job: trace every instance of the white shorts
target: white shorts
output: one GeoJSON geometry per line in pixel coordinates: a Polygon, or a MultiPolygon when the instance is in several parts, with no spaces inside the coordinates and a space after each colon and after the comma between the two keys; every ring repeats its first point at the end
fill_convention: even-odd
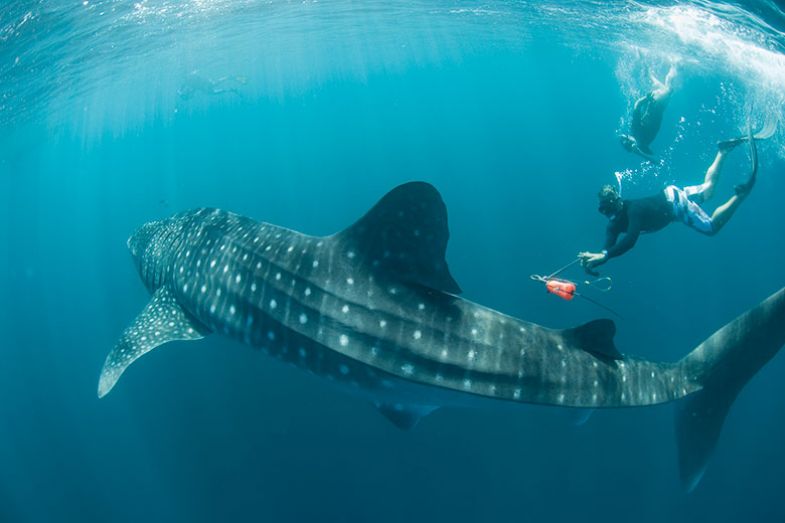
{"type": "Polygon", "coordinates": [[[682,189],[672,184],[664,189],[667,200],[673,205],[673,212],[676,220],[681,221],[690,227],[704,234],[710,235],[714,233],[713,224],[710,216],[698,205],[704,201],[703,194],[706,188],[705,184],[694,186],[689,186],[682,189]]]}

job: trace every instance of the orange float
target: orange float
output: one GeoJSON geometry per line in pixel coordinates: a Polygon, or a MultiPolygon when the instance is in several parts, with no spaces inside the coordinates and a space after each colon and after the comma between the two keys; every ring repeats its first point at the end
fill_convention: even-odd
{"type": "Polygon", "coordinates": [[[550,279],[545,282],[547,292],[551,293],[565,300],[570,301],[576,296],[576,284],[569,281],[557,279],[550,279]]]}

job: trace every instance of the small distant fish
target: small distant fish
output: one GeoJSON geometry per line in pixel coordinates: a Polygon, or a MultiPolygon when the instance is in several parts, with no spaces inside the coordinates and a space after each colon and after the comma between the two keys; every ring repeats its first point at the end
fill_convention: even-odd
{"type": "Polygon", "coordinates": [[[182,100],[189,100],[194,96],[199,93],[206,95],[213,95],[232,94],[239,97],[243,97],[239,89],[247,83],[247,77],[243,76],[224,76],[217,79],[213,79],[204,75],[198,70],[194,70],[188,75],[183,83],[178,90],[178,94],[182,100]]]}

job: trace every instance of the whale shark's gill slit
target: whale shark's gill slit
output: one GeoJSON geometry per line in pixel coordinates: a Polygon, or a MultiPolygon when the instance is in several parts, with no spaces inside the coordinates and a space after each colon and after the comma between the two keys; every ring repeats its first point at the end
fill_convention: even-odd
{"type": "MultiPolygon", "coordinates": [[[[321,250],[326,253],[327,259],[322,255],[322,263],[314,265],[315,256],[304,256],[300,267],[308,267],[307,274],[292,269],[285,259],[280,259],[284,238],[277,240],[278,245],[274,245],[275,250],[271,252],[266,250],[270,245],[261,246],[246,242],[241,238],[232,238],[228,241],[233,248],[238,246],[238,254],[250,254],[249,259],[244,262],[242,256],[235,257],[233,265],[246,270],[258,281],[257,288],[261,287],[258,305],[264,302],[263,297],[273,291],[288,295],[293,294],[290,288],[291,279],[296,278],[298,291],[302,287],[302,296],[307,298],[313,294],[321,296],[319,302],[313,304],[314,317],[325,314],[325,301],[334,300],[353,309],[361,306],[364,311],[385,314],[393,314],[377,305],[371,310],[361,301],[362,291],[352,295],[343,294],[344,290],[337,277],[332,276],[338,272],[335,267],[340,261],[340,249],[335,247],[333,239],[318,239],[317,246],[326,242],[333,244],[333,248],[321,250]],[[280,279],[269,278],[271,274],[281,274],[280,279]],[[256,268],[259,263],[265,268],[261,271],[256,268]]],[[[302,238],[286,240],[301,243],[302,238]]],[[[298,304],[302,304],[302,300],[298,300],[298,304]]],[[[433,301],[441,296],[429,300],[433,301]]]]}

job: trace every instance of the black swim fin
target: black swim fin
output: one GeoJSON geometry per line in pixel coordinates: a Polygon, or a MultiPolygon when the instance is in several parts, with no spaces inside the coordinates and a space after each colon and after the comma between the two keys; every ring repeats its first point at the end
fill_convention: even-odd
{"type": "Polygon", "coordinates": [[[734,188],[735,193],[741,198],[746,197],[756,182],[758,167],[757,148],[750,128],[748,131],[748,138],[750,146],[751,166],[751,170],[747,181],[741,184],[736,185],[734,188]]]}
{"type": "Polygon", "coordinates": [[[748,136],[743,136],[734,138],[717,142],[717,146],[718,150],[723,151],[728,151],[734,148],[744,142],[748,140],[748,136]]]}
{"type": "Polygon", "coordinates": [[[773,117],[767,120],[762,129],[753,135],[752,134],[750,129],[746,135],[718,142],[717,144],[718,150],[727,151],[752,138],[755,140],[769,139],[776,132],[777,126],[777,121],[773,117]]]}

